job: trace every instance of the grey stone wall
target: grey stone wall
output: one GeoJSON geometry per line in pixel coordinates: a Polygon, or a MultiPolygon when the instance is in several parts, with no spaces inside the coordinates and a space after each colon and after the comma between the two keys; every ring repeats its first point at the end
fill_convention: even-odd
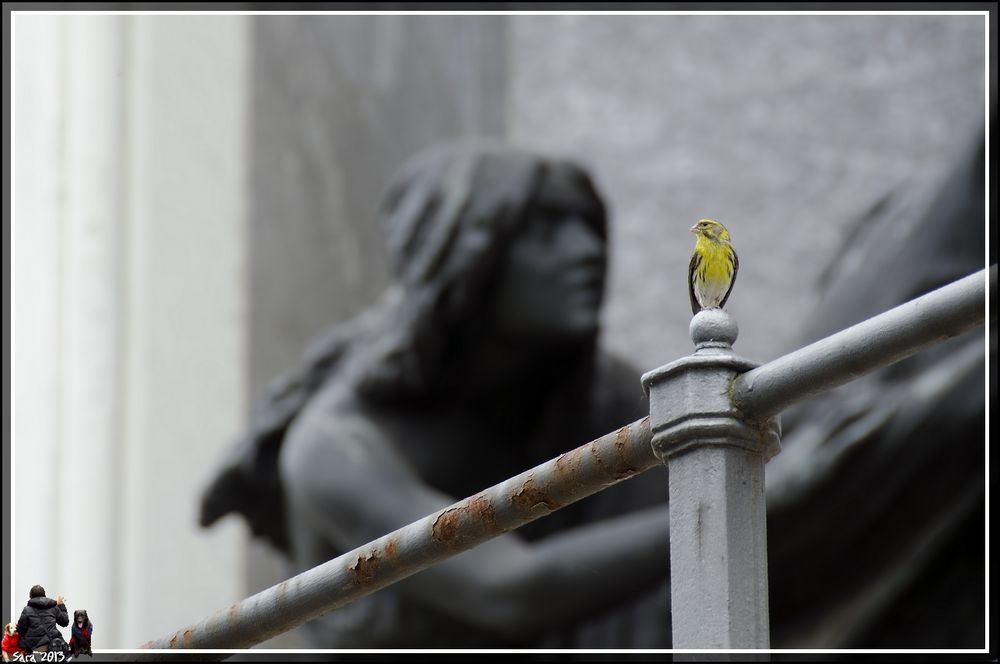
{"type": "Polygon", "coordinates": [[[378,296],[389,280],[381,232],[374,215],[381,190],[402,159],[439,140],[468,136],[503,135],[503,101],[506,84],[505,25],[501,17],[285,16],[256,18],[253,26],[251,236],[251,391],[256,395],[269,379],[295,363],[306,342],[327,324],[349,317],[378,296]]]}
{"type": "Polygon", "coordinates": [[[892,187],[917,187],[938,176],[984,124],[984,18],[965,16],[805,16],[519,16],[511,19],[508,134],[515,142],[575,155],[591,165],[612,210],[612,266],[604,321],[607,344],[648,370],[691,351],[686,275],[693,239],[687,229],[701,217],[717,218],[731,230],[741,261],[739,277],[727,307],[741,326],[736,351],[763,362],[791,349],[797,341],[797,320],[808,310],[816,278],[853,219],[892,187]]]}

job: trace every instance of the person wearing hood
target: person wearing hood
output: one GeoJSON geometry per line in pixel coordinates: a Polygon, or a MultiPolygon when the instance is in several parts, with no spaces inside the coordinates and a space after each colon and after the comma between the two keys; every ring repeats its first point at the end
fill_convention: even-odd
{"type": "Polygon", "coordinates": [[[20,635],[20,646],[28,655],[32,652],[47,652],[51,643],[56,639],[62,640],[62,636],[58,629],[57,625],[65,627],[69,625],[69,618],[64,599],[61,595],[54,599],[47,597],[45,590],[42,586],[36,585],[29,591],[30,598],[17,623],[17,630],[20,635]]]}

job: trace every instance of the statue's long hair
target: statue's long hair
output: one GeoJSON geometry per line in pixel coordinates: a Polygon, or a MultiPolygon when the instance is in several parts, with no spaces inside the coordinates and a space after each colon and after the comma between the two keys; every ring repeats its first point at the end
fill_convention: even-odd
{"type": "MultiPolygon", "coordinates": [[[[278,549],[288,551],[283,495],[278,474],[278,455],[288,428],[313,395],[330,379],[346,381],[359,399],[386,404],[433,398],[449,389],[448,354],[454,332],[482,306],[507,247],[529,217],[529,211],[549,169],[562,169],[581,196],[588,197],[595,213],[586,218],[600,238],[606,238],[605,208],[586,173],[570,162],[549,160],[501,145],[457,143],[435,147],[416,156],[403,166],[384,193],[379,215],[386,228],[389,254],[397,280],[378,303],[350,321],[331,326],[314,341],[304,355],[300,366],[272,383],[254,409],[249,430],[239,439],[228,459],[203,495],[200,522],[207,527],[231,511],[243,514],[255,535],[265,538],[278,549]]],[[[594,356],[596,338],[579,352],[579,364],[583,369],[594,356]]]]}

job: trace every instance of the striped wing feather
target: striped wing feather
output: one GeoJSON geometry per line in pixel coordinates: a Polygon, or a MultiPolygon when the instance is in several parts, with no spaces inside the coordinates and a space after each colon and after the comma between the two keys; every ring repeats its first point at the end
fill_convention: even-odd
{"type": "Polygon", "coordinates": [[[693,314],[696,314],[702,309],[696,298],[694,289],[695,273],[701,263],[701,255],[697,252],[693,252],[689,265],[688,280],[690,302],[693,314]]]}
{"type": "Polygon", "coordinates": [[[739,261],[735,250],[731,246],[727,257],[732,265],[732,274],[729,285],[725,295],[720,302],[720,308],[724,306],[731,293],[736,280],[739,267],[739,261]]]}

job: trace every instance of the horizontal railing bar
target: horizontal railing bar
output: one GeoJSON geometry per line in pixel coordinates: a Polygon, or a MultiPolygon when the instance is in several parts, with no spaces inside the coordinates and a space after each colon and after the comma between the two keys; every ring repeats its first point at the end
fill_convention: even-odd
{"type": "Polygon", "coordinates": [[[336,609],[442,561],[660,464],[652,449],[648,416],[492,487],[221,610],[202,621],[141,647],[149,649],[237,649],[250,647],[336,609]]]}
{"type": "MultiPolygon", "coordinates": [[[[772,416],[796,402],[852,381],[874,370],[901,360],[939,342],[959,335],[983,323],[986,315],[985,297],[987,273],[984,269],[742,374],[734,382],[733,400],[736,407],[748,417],[763,419],[772,416]]],[[[991,295],[996,293],[997,269],[994,265],[988,269],[991,295]]]]}
{"type": "MultiPolygon", "coordinates": [[[[143,644],[143,649],[247,649],[471,548],[660,464],[652,449],[648,416],[514,477],[232,605],[173,635],[143,644]]],[[[985,269],[743,374],[734,381],[733,401],[746,416],[762,420],[805,398],[833,388],[969,330],[985,321],[985,269]]],[[[996,265],[989,267],[990,292],[996,292],[996,265]]]]}

